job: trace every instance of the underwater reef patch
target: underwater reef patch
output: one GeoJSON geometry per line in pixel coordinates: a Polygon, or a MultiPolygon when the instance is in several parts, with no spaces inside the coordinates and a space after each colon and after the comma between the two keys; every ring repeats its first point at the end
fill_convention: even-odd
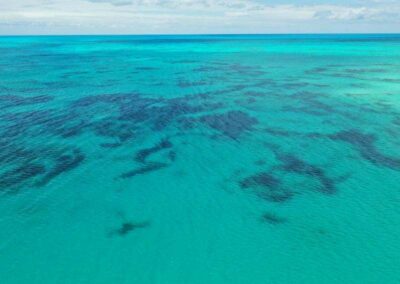
{"type": "Polygon", "coordinates": [[[265,212],[261,217],[260,221],[266,223],[268,223],[274,225],[278,225],[283,224],[287,222],[287,219],[279,216],[274,213],[269,212],[265,212]]]}
{"type": "Polygon", "coordinates": [[[30,97],[26,97],[14,95],[0,95],[0,109],[4,108],[21,106],[37,104],[44,103],[46,103],[54,99],[54,96],[44,95],[30,97]]]}
{"type": "Polygon", "coordinates": [[[204,86],[210,84],[209,82],[202,80],[204,81],[191,81],[179,80],[177,84],[179,88],[186,88],[197,87],[204,86]]]}
{"type": "Polygon", "coordinates": [[[293,155],[289,154],[277,154],[278,159],[283,163],[282,169],[287,172],[297,173],[303,175],[309,176],[316,179],[320,182],[321,186],[319,187],[319,191],[328,194],[332,194],[336,192],[335,181],[327,176],[325,172],[322,168],[316,166],[308,163],[293,155]]]}
{"type": "Polygon", "coordinates": [[[375,144],[378,139],[375,135],[371,134],[366,134],[357,130],[349,130],[341,131],[335,134],[329,136],[332,140],[336,140],[345,142],[351,144],[360,154],[363,158],[372,163],[378,166],[382,166],[396,170],[400,170],[400,158],[391,157],[384,154],[379,151],[375,144]]]}
{"type": "Polygon", "coordinates": [[[105,148],[117,148],[122,146],[122,144],[120,143],[102,143],[101,142],[100,147],[105,148]]]}
{"type": "Polygon", "coordinates": [[[246,178],[240,181],[239,184],[242,189],[251,189],[258,196],[263,199],[273,202],[284,202],[292,198],[294,194],[290,189],[284,188],[280,180],[271,174],[266,172],[261,172],[246,178]]]}
{"type": "Polygon", "coordinates": [[[135,160],[140,163],[146,163],[147,158],[151,155],[165,149],[168,149],[173,147],[173,144],[167,139],[162,139],[161,141],[154,146],[150,148],[143,149],[137,152],[135,156],[135,160]]]}
{"type": "Polygon", "coordinates": [[[125,221],[127,222],[123,222],[119,228],[114,230],[110,232],[109,237],[118,236],[123,237],[134,231],[138,229],[142,229],[146,228],[150,226],[150,222],[146,221],[147,222],[133,223],[135,222],[125,221]]]}
{"type": "Polygon", "coordinates": [[[158,99],[146,98],[141,95],[142,94],[136,93],[118,93],[116,94],[104,94],[88,96],[78,99],[71,104],[71,109],[80,108],[84,108],[103,103],[119,106],[128,106],[129,109],[140,110],[160,101],[158,99]]]}
{"type": "Polygon", "coordinates": [[[254,186],[275,187],[279,185],[280,181],[276,178],[270,174],[268,173],[262,172],[264,173],[259,173],[250,177],[246,178],[240,182],[241,187],[244,188],[249,188],[254,186]]]}
{"type": "MultiPolygon", "coordinates": [[[[278,162],[266,171],[262,171],[247,177],[239,181],[239,184],[242,189],[249,189],[259,197],[272,202],[284,202],[289,200],[295,196],[309,190],[316,191],[325,195],[331,195],[337,192],[337,184],[347,179],[349,175],[336,178],[329,177],[324,168],[305,161],[295,155],[286,153],[281,150],[279,145],[266,142],[263,144],[273,152],[278,162]],[[291,174],[299,175],[297,177],[291,174]]],[[[264,160],[258,160],[254,163],[258,166],[263,167],[267,165],[264,160]]]]}
{"type": "Polygon", "coordinates": [[[52,122],[47,123],[47,127],[49,131],[50,130],[52,134],[62,136],[60,137],[67,138],[77,136],[84,132],[85,128],[88,124],[89,123],[85,121],[78,118],[74,119],[67,115],[60,118],[55,118],[50,121],[52,122]]]}
{"type": "Polygon", "coordinates": [[[4,169],[9,162],[13,165],[18,164],[28,164],[36,160],[40,157],[40,151],[36,150],[32,150],[16,143],[12,143],[15,141],[5,141],[4,145],[0,143],[0,163],[2,163],[4,169]]]}
{"type": "Polygon", "coordinates": [[[248,131],[251,131],[258,122],[258,120],[250,116],[246,113],[242,111],[229,111],[229,112],[221,114],[208,115],[200,117],[200,121],[210,127],[217,130],[223,134],[233,139],[237,139],[243,134],[248,131]]]}
{"type": "Polygon", "coordinates": [[[248,91],[244,93],[245,96],[252,97],[265,97],[266,95],[265,93],[257,91],[248,91]]]}
{"type": "Polygon", "coordinates": [[[85,155],[78,149],[74,149],[68,153],[63,154],[55,159],[53,167],[43,176],[42,180],[35,185],[39,186],[43,186],[45,185],[53,179],[58,176],[66,172],[68,172],[74,169],[80,165],[85,159],[85,155]]]}
{"type": "Polygon", "coordinates": [[[172,122],[176,119],[182,118],[187,115],[194,114],[206,111],[210,111],[215,110],[222,107],[222,103],[217,103],[199,102],[198,101],[196,105],[189,102],[196,99],[199,101],[204,98],[200,95],[198,96],[189,96],[182,98],[178,98],[172,99],[168,101],[162,106],[157,106],[150,110],[154,118],[153,121],[153,129],[157,131],[161,131],[172,122]]]}
{"type": "Polygon", "coordinates": [[[51,110],[33,110],[35,111],[30,111],[10,113],[4,114],[0,116],[1,119],[8,122],[12,123],[13,126],[17,126],[23,128],[21,129],[26,129],[32,126],[43,124],[45,124],[50,121],[53,118],[51,110]]]}
{"type": "Polygon", "coordinates": [[[42,165],[34,163],[29,163],[12,170],[8,171],[4,173],[0,176],[0,187],[1,191],[5,190],[9,191],[13,191],[17,190],[12,188],[21,184],[25,181],[31,178],[41,175],[45,173],[45,167],[42,165]]]}
{"type": "Polygon", "coordinates": [[[314,116],[318,116],[321,117],[326,116],[339,115],[347,119],[357,120],[360,118],[356,116],[355,117],[354,112],[347,110],[341,108],[350,108],[355,106],[347,104],[337,102],[334,104],[324,102],[323,99],[326,95],[319,93],[303,91],[304,92],[297,92],[287,97],[297,102],[298,103],[293,104],[293,101],[288,105],[282,107],[281,110],[283,111],[297,113],[302,113],[314,116]]]}
{"type": "Polygon", "coordinates": [[[122,123],[117,120],[117,121],[110,119],[104,119],[94,123],[92,125],[93,132],[98,136],[112,138],[117,138],[120,143],[127,141],[135,136],[135,127],[126,123],[122,123]]]}
{"type": "Polygon", "coordinates": [[[135,70],[140,71],[152,71],[157,70],[159,69],[155,67],[143,66],[141,67],[136,67],[135,70]]]}
{"type": "Polygon", "coordinates": [[[328,68],[324,67],[318,67],[308,70],[305,71],[306,74],[315,74],[320,75],[320,74],[325,72],[328,71],[328,68]]]}
{"type": "Polygon", "coordinates": [[[168,157],[171,162],[174,162],[176,159],[176,152],[172,150],[168,152],[168,157]]]}
{"type": "MultiPolygon", "coordinates": [[[[160,162],[150,162],[147,160],[149,156],[163,150],[169,149],[173,147],[173,145],[171,141],[165,138],[163,139],[154,146],[149,148],[142,149],[137,152],[134,158],[136,162],[142,164],[142,166],[134,170],[124,173],[120,177],[125,179],[152,172],[165,168],[170,165],[168,163],[160,162]]],[[[171,163],[176,159],[176,153],[172,150],[168,153],[168,157],[171,163]]]]}
{"type": "Polygon", "coordinates": [[[165,168],[169,165],[168,164],[159,162],[150,162],[139,168],[125,173],[120,176],[121,178],[125,179],[134,177],[138,175],[142,175],[148,173],[160,170],[161,169],[165,168]]]}

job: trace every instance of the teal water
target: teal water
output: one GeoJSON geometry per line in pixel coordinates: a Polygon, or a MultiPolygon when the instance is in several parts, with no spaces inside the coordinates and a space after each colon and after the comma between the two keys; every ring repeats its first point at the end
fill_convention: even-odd
{"type": "Polygon", "coordinates": [[[1,37],[0,43],[0,283],[259,283],[400,283],[400,35],[350,35],[244,36],[140,36],[88,37],[1,37]]]}

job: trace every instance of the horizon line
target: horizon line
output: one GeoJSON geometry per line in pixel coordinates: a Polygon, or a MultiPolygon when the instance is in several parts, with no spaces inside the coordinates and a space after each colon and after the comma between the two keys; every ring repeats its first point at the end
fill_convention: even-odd
{"type": "Polygon", "coordinates": [[[361,32],[357,33],[353,32],[328,32],[326,33],[176,33],[178,34],[170,33],[142,33],[134,34],[136,33],[128,34],[106,34],[108,33],[100,34],[102,33],[96,34],[97,33],[89,34],[28,34],[0,34],[0,37],[27,37],[31,36],[34,37],[49,36],[53,37],[60,36],[238,36],[255,35],[253,36],[261,35],[267,36],[292,35],[400,35],[400,32],[385,32],[377,33],[361,32]]]}

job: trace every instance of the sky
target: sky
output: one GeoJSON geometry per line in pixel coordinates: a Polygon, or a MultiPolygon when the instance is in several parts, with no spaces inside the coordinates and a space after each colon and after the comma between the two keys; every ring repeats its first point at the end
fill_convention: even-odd
{"type": "Polygon", "coordinates": [[[400,0],[217,0],[0,0],[0,35],[45,34],[199,34],[260,33],[395,33],[400,33],[400,0]]]}

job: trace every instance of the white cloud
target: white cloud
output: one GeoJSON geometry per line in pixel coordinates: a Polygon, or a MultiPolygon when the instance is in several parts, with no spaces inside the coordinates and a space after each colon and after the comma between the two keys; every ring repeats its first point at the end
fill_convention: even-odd
{"type": "MultiPolygon", "coordinates": [[[[377,8],[357,7],[345,7],[330,6],[326,7],[322,7],[318,9],[315,13],[315,18],[320,19],[325,19],[342,21],[359,20],[371,20],[369,21],[388,19],[387,17],[389,14],[391,18],[395,18],[396,14],[393,9],[381,9],[377,8]]],[[[397,20],[400,20],[399,16],[397,20]]],[[[398,10],[398,8],[394,10],[398,10]]]]}
{"type": "Polygon", "coordinates": [[[124,6],[132,4],[132,1],[130,0],[87,0],[87,1],[95,3],[107,3],[111,4],[115,6],[124,6]]]}
{"type": "Polygon", "coordinates": [[[152,33],[276,33],[289,32],[392,32],[399,31],[400,23],[400,3],[389,0],[377,0],[363,1],[363,5],[301,5],[297,4],[275,5],[269,4],[256,0],[175,0],[15,0],[11,2],[0,0],[0,33],[152,33]]]}

